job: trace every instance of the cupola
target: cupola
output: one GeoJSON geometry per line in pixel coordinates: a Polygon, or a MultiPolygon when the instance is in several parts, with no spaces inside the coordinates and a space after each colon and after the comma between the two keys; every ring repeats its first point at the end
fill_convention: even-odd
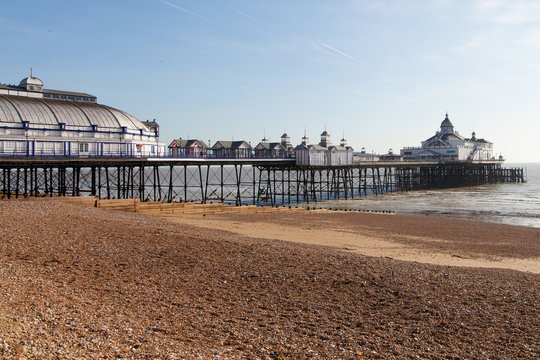
{"type": "Polygon", "coordinates": [[[290,138],[287,133],[284,133],[281,137],[281,142],[284,146],[285,145],[290,143],[290,138]]]}
{"type": "Polygon", "coordinates": [[[332,145],[330,138],[330,134],[325,130],[321,133],[321,140],[319,145],[327,148],[328,147],[332,145]]]}
{"type": "Polygon", "coordinates": [[[19,82],[19,87],[21,87],[27,90],[28,91],[39,91],[39,92],[43,91],[43,82],[38,78],[30,76],[21,80],[20,84],[19,82]]]}
{"type": "Polygon", "coordinates": [[[454,133],[454,129],[453,125],[450,120],[448,116],[448,114],[447,112],[445,118],[442,122],[440,128],[441,126],[441,133],[446,134],[452,134],[454,133]]]}

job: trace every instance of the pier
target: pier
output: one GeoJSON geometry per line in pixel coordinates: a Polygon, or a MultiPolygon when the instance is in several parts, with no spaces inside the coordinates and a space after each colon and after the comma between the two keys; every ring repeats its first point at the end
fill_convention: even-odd
{"type": "Polygon", "coordinates": [[[204,203],[215,202],[239,205],[267,205],[272,206],[314,202],[331,199],[351,199],[372,194],[379,195],[392,192],[450,188],[503,183],[520,183],[526,181],[523,168],[503,168],[500,162],[369,162],[343,166],[309,167],[296,165],[293,159],[139,159],[53,159],[3,159],[0,165],[0,194],[2,198],[37,196],[94,196],[104,199],[138,199],[142,201],[183,202],[192,201],[204,203]]]}

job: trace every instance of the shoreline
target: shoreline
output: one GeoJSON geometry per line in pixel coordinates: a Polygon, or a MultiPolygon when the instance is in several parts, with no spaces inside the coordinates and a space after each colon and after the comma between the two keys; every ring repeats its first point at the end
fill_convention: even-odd
{"type": "Polygon", "coordinates": [[[348,212],[302,213],[290,214],[284,212],[280,214],[254,214],[238,216],[224,214],[216,215],[164,216],[163,218],[176,223],[217,230],[225,230],[240,235],[253,238],[272,239],[307,244],[327,246],[354,253],[370,256],[437,265],[468,267],[508,269],[540,274],[540,229],[503,224],[441,217],[432,217],[428,219],[419,215],[400,215],[377,213],[348,212]],[[448,246],[451,240],[445,239],[444,230],[432,232],[426,223],[433,223],[437,226],[443,223],[450,228],[465,228],[465,234],[461,242],[463,248],[448,246]],[[393,229],[384,231],[380,229],[398,221],[405,222],[410,226],[418,226],[417,231],[410,233],[393,229]],[[522,249],[506,249],[509,244],[497,242],[501,238],[495,233],[502,233],[511,242],[522,241],[516,246],[522,249]],[[526,236],[537,239],[529,242],[523,241],[526,236]],[[489,243],[489,236],[496,236],[494,243],[489,243]],[[313,222],[324,223],[324,226],[313,226],[313,222]],[[484,243],[479,247],[475,247],[475,241],[484,243]],[[343,221],[347,221],[347,226],[339,226],[343,221]],[[475,230],[484,234],[480,235],[475,234],[475,230]],[[369,222],[375,222],[375,226],[370,226],[369,222]],[[497,229],[490,229],[493,225],[497,229]]]}

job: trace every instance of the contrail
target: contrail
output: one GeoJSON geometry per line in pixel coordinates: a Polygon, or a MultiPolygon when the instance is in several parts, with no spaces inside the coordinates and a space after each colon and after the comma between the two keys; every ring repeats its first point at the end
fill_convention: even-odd
{"type": "Polygon", "coordinates": [[[256,20],[255,18],[244,12],[240,10],[239,9],[232,6],[227,6],[230,8],[234,11],[243,16],[248,18],[252,20],[256,20]]]}
{"type": "Polygon", "coordinates": [[[320,45],[337,53],[355,62],[359,62],[357,59],[344,52],[337,49],[329,45],[322,42],[319,42],[320,45]]]}
{"type": "Polygon", "coordinates": [[[189,10],[176,5],[164,0],[158,0],[163,3],[193,16],[195,16],[208,22],[214,23],[213,22],[213,21],[203,16],[193,12],[189,10]]]}

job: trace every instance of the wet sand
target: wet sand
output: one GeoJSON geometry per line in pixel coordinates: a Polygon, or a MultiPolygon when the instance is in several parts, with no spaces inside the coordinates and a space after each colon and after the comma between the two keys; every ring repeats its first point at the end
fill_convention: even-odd
{"type": "Polygon", "coordinates": [[[540,229],[437,217],[392,215],[351,212],[323,212],[293,213],[234,215],[206,215],[170,217],[175,222],[215,229],[224,229],[247,237],[273,239],[309,244],[324,245],[364,255],[431,264],[472,267],[510,269],[540,274],[540,229]]]}
{"type": "Polygon", "coordinates": [[[485,225],[429,219],[422,228],[414,219],[402,217],[375,218],[320,214],[283,217],[279,214],[240,221],[234,217],[209,220],[222,222],[223,229],[179,223],[153,216],[81,207],[49,199],[0,201],[0,359],[24,358],[245,359],[399,359],[422,358],[535,359],[540,356],[540,275],[529,272],[490,268],[477,268],[434,265],[362,255],[342,248],[351,246],[345,237],[341,248],[268,239],[225,231],[228,223],[244,227],[244,221],[263,222],[288,231],[335,231],[336,227],[346,234],[366,233],[399,249],[410,247],[475,258],[503,257],[508,259],[527,260],[538,254],[538,233],[515,227],[495,227],[495,232],[477,234],[485,225]]]}

